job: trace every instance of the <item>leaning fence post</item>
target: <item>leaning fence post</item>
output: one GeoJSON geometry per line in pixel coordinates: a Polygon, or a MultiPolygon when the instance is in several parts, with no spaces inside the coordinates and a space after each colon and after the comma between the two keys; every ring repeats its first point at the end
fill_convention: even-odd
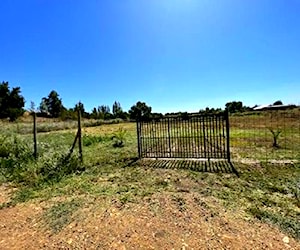
{"type": "Polygon", "coordinates": [[[34,150],[34,154],[33,154],[35,159],[37,159],[37,129],[36,118],[36,114],[37,113],[33,112],[33,134],[34,150]]]}
{"type": "Polygon", "coordinates": [[[81,112],[79,108],[78,111],[78,134],[77,132],[79,147],[79,155],[81,162],[83,162],[82,147],[81,129],[81,112]]]}

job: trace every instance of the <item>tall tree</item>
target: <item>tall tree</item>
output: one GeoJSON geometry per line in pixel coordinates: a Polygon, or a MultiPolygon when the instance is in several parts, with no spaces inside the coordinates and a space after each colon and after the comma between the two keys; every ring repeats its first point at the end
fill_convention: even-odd
{"type": "Polygon", "coordinates": [[[106,114],[110,113],[110,109],[108,105],[102,105],[98,107],[98,111],[101,113],[106,114]]]}
{"type": "Polygon", "coordinates": [[[75,108],[75,112],[76,110],[77,112],[78,108],[83,116],[85,112],[84,104],[83,103],[79,101],[75,106],[74,110],[75,108]]]}
{"type": "Polygon", "coordinates": [[[99,114],[96,107],[94,107],[91,113],[91,118],[95,119],[99,119],[99,114]]]}
{"type": "Polygon", "coordinates": [[[133,105],[129,111],[130,117],[130,119],[136,120],[137,119],[148,119],[150,117],[152,108],[149,106],[147,106],[145,102],[141,102],[139,101],[134,105],[133,105]]]}
{"type": "Polygon", "coordinates": [[[101,119],[106,119],[104,120],[110,119],[112,118],[112,114],[110,113],[110,109],[108,105],[102,105],[98,107],[98,112],[101,119]]]}
{"type": "MultiPolygon", "coordinates": [[[[75,105],[74,110],[75,111],[77,112],[78,108],[79,109],[83,118],[90,118],[90,114],[87,112],[85,110],[84,104],[80,101],[75,105]]],[[[77,118],[77,113],[76,116],[77,118]]]]}
{"type": "Polygon", "coordinates": [[[63,104],[62,106],[62,101],[59,97],[59,95],[56,91],[52,90],[48,96],[49,97],[43,97],[40,105],[40,109],[41,113],[48,114],[52,117],[56,118],[59,117],[64,109],[63,104]]]}
{"type": "Polygon", "coordinates": [[[7,82],[2,82],[0,85],[0,118],[9,118],[11,122],[15,120],[24,113],[24,109],[25,101],[23,96],[21,96],[21,92],[20,87],[17,87],[13,88],[10,92],[9,87],[9,83],[7,82]]]}
{"type": "Polygon", "coordinates": [[[121,106],[119,102],[115,101],[112,108],[112,111],[114,118],[121,118],[120,115],[121,117],[123,112],[121,106]]]}
{"type": "Polygon", "coordinates": [[[47,103],[47,100],[46,102],[47,98],[45,97],[43,97],[39,106],[38,110],[39,110],[41,115],[44,116],[45,116],[49,115],[47,103]]]}

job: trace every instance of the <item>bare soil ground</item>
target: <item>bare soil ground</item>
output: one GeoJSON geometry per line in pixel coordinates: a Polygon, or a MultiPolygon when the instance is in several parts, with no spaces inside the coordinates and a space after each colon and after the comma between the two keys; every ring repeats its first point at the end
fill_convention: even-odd
{"type": "MultiPolygon", "coordinates": [[[[124,204],[116,200],[110,200],[102,197],[94,198],[79,208],[73,215],[71,221],[64,226],[60,231],[54,232],[43,218],[45,211],[50,207],[60,202],[60,200],[32,201],[11,207],[5,207],[0,210],[0,249],[7,249],[186,249],[300,249],[300,243],[284,234],[274,227],[260,222],[254,219],[245,219],[245,216],[240,216],[238,211],[227,211],[212,197],[205,197],[195,193],[183,192],[175,195],[171,193],[164,192],[143,198],[137,203],[128,202],[124,204]]],[[[1,185],[0,194],[1,203],[9,200],[9,187],[1,185]]]]}

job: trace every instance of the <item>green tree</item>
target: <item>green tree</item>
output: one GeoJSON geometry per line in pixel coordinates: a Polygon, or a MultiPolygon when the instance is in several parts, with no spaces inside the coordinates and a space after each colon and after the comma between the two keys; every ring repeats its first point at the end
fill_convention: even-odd
{"type": "Polygon", "coordinates": [[[24,98],[21,94],[20,87],[17,87],[13,88],[10,92],[9,87],[9,83],[7,82],[2,82],[0,85],[0,118],[9,118],[10,122],[15,120],[24,113],[24,109],[25,102],[24,98]]]}
{"type": "Polygon", "coordinates": [[[277,100],[277,101],[272,104],[274,105],[283,105],[283,102],[281,100],[277,100]]]}
{"type": "Polygon", "coordinates": [[[30,101],[30,110],[29,108],[30,113],[32,113],[36,112],[36,106],[34,102],[32,101],[30,101]]]}
{"type": "Polygon", "coordinates": [[[43,97],[41,102],[40,105],[40,112],[44,114],[48,114],[52,117],[56,118],[59,117],[64,109],[62,102],[63,101],[59,98],[59,94],[56,91],[52,90],[48,96],[49,97],[43,97]]]}
{"type": "Polygon", "coordinates": [[[83,113],[84,115],[85,111],[84,104],[83,103],[79,101],[75,106],[74,110],[75,108],[75,112],[76,111],[79,109],[82,115],[83,113]]]}
{"type": "Polygon", "coordinates": [[[151,113],[151,117],[157,119],[161,119],[165,116],[161,113],[151,113]]]}
{"type": "Polygon", "coordinates": [[[102,105],[98,107],[98,111],[100,116],[100,118],[107,120],[107,119],[111,119],[113,118],[111,112],[110,114],[110,109],[108,105],[102,105]]]}
{"type": "Polygon", "coordinates": [[[92,110],[91,114],[91,118],[95,119],[99,119],[99,115],[98,111],[96,107],[95,106],[92,110]]]}
{"type": "Polygon", "coordinates": [[[68,108],[70,109],[63,108],[62,113],[61,111],[60,118],[63,120],[77,120],[77,113],[75,109],[76,108],[68,108]]]}
{"type": "MultiPolygon", "coordinates": [[[[90,118],[90,115],[87,111],[86,113],[84,105],[80,100],[75,106],[74,110],[77,111],[79,109],[83,118],[90,118]]],[[[77,114],[76,115],[77,117],[77,114]]]]}
{"type": "Polygon", "coordinates": [[[106,114],[110,113],[110,109],[109,106],[105,105],[102,105],[98,107],[98,111],[101,113],[106,114]]]}
{"type": "Polygon", "coordinates": [[[147,106],[145,102],[141,102],[139,101],[134,105],[133,105],[129,111],[130,119],[136,120],[137,119],[148,119],[150,117],[152,108],[149,106],[147,106]]]}
{"type": "Polygon", "coordinates": [[[45,97],[43,98],[42,99],[38,109],[40,113],[41,116],[47,116],[49,114],[48,109],[47,102],[46,104],[46,99],[45,97]]]}
{"type": "Polygon", "coordinates": [[[240,101],[234,101],[226,103],[225,107],[227,108],[230,113],[242,112],[244,111],[243,107],[243,103],[240,101]]]}
{"type": "Polygon", "coordinates": [[[119,102],[115,101],[112,107],[112,111],[114,118],[121,118],[120,115],[121,117],[123,112],[121,106],[119,102]]]}

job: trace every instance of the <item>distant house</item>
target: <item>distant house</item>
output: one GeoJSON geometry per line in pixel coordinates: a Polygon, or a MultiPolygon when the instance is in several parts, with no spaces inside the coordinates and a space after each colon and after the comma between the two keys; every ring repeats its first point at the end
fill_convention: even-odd
{"type": "Polygon", "coordinates": [[[298,107],[295,105],[262,105],[260,106],[254,107],[253,110],[256,111],[271,110],[281,110],[292,109],[298,107]]]}

